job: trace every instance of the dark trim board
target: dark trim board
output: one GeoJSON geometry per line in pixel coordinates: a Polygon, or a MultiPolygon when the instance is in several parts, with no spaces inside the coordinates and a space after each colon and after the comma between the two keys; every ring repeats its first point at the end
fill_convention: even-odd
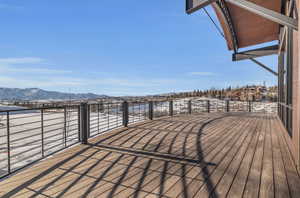
{"type": "Polygon", "coordinates": [[[194,12],[195,12],[200,9],[212,3],[218,1],[216,0],[186,0],[186,13],[191,14],[194,12]]]}
{"type": "Polygon", "coordinates": [[[263,56],[267,56],[271,55],[278,54],[279,45],[273,45],[271,46],[270,46],[254,49],[241,52],[235,53],[232,56],[232,61],[237,61],[244,60],[252,58],[262,57],[263,56]]]}

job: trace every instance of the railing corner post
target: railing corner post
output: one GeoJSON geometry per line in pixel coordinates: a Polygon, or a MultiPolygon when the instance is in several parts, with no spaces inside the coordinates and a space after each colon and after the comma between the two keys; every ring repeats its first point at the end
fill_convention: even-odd
{"type": "Polygon", "coordinates": [[[89,125],[88,107],[88,104],[86,103],[81,103],[80,106],[80,139],[82,144],[88,144],[89,125]]]}
{"type": "Polygon", "coordinates": [[[122,105],[123,113],[123,126],[126,127],[128,126],[129,119],[129,115],[127,114],[129,114],[128,109],[128,102],[126,101],[124,101],[122,105]]]}
{"type": "Polygon", "coordinates": [[[169,116],[173,116],[174,112],[173,111],[173,100],[172,100],[170,101],[169,102],[169,116]]]}
{"type": "Polygon", "coordinates": [[[149,105],[148,103],[149,109],[149,119],[152,120],[153,120],[153,101],[149,101],[149,105]]]}

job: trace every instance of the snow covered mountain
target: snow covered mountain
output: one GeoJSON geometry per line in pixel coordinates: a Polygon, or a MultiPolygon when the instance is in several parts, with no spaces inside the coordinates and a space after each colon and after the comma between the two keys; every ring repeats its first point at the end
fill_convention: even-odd
{"type": "Polygon", "coordinates": [[[79,99],[91,99],[102,98],[106,98],[109,96],[103,95],[99,95],[91,93],[67,93],[52,91],[47,91],[42,89],[36,88],[27,88],[23,89],[15,88],[1,88],[0,86],[0,100],[52,100],[58,100],[79,99]]]}

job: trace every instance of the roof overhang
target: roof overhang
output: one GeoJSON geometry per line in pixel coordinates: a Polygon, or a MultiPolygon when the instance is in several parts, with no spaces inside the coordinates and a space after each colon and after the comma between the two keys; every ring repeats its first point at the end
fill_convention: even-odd
{"type": "Polygon", "coordinates": [[[237,54],[238,49],[273,41],[279,40],[279,33],[280,25],[284,25],[293,29],[297,29],[297,21],[285,15],[281,14],[281,10],[282,4],[281,0],[265,1],[267,0],[225,0],[186,0],[187,8],[187,13],[191,14],[197,10],[211,4],[216,14],[224,33],[227,44],[229,50],[233,50],[237,54]]]}

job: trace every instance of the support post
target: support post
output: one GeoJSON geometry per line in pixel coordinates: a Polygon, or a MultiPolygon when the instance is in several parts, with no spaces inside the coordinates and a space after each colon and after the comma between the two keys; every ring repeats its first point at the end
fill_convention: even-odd
{"type": "MultiPolygon", "coordinates": [[[[90,128],[90,116],[91,108],[90,110],[91,105],[88,105],[87,108],[87,123],[88,129],[91,129],[90,128]]],[[[88,139],[90,136],[90,130],[89,130],[88,130],[87,135],[88,139]]]]}
{"type": "Polygon", "coordinates": [[[81,142],[81,114],[80,116],[81,112],[80,114],[81,110],[81,105],[79,105],[77,110],[78,114],[77,112],[78,116],[77,114],[78,118],[77,121],[78,119],[78,141],[81,142]]]}
{"type": "Polygon", "coordinates": [[[67,109],[68,108],[64,107],[64,122],[63,137],[63,141],[65,148],[67,145],[67,109]]]}
{"type": "Polygon", "coordinates": [[[191,114],[192,114],[192,101],[190,99],[188,102],[188,113],[191,114]]]}
{"type": "Polygon", "coordinates": [[[128,102],[126,101],[124,101],[122,105],[123,113],[123,126],[126,127],[128,126],[129,117],[128,112],[128,102]]]}
{"type": "Polygon", "coordinates": [[[251,112],[252,110],[251,105],[251,101],[248,101],[248,111],[251,112]]]}
{"type": "Polygon", "coordinates": [[[86,103],[81,103],[80,106],[80,139],[82,144],[88,144],[88,137],[89,129],[88,125],[89,127],[88,120],[89,122],[88,117],[88,104],[86,103]]]}
{"type": "MultiPolygon", "coordinates": [[[[42,154],[42,158],[44,158],[44,109],[41,109],[41,145],[42,143],[41,147],[42,146],[41,150],[42,154]]],[[[43,106],[44,108],[44,103],[43,106]]]]}
{"type": "Polygon", "coordinates": [[[173,116],[173,101],[169,101],[169,116],[173,116]]]}
{"type": "Polygon", "coordinates": [[[6,122],[7,127],[6,125],[7,129],[7,160],[8,165],[7,167],[9,175],[11,172],[11,149],[10,145],[11,147],[10,142],[11,144],[10,139],[10,115],[9,111],[7,111],[7,115],[6,119],[7,123],[6,122]]]}
{"type": "Polygon", "coordinates": [[[228,100],[226,100],[226,112],[229,112],[230,110],[230,101],[228,100]]]}
{"type": "Polygon", "coordinates": [[[210,102],[211,101],[207,100],[207,112],[210,113],[210,102]]]}
{"type": "Polygon", "coordinates": [[[149,109],[149,119],[152,120],[153,120],[153,101],[149,101],[149,105],[148,103],[149,109]]]}

